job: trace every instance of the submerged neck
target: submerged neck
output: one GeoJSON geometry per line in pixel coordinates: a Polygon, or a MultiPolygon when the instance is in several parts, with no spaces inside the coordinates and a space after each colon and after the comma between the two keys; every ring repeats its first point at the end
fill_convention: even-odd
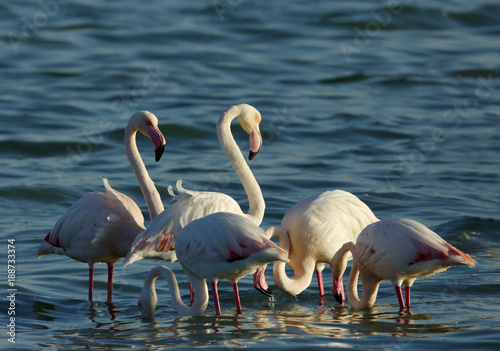
{"type": "Polygon", "coordinates": [[[133,126],[127,125],[125,132],[125,146],[127,157],[135,175],[145,199],[151,219],[152,220],[164,210],[160,195],[148,173],[144,163],[141,157],[136,144],[136,138],[137,130],[132,127],[133,126]]]}
{"type": "Polygon", "coordinates": [[[260,225],[264,216],[265,204],[261,190],[252,172],[231,133],[231,121],[240,114],[240,108],[237,106],[233,106],[221,115],[217,124],[217,130],[219,141],[226,155],[239,178],[244,188],[248,198],[249,206],[247,217],[253,221],[256,225],[260,225]]]}
{"type": "Polygon", "coordinates": [[[165,266],[157,266],[157,267],[152,268],[146,279],[139,300],[139,307],[144,318],[145,317],[152,317],[157,304],[157,298],[155,284],[157,278],[161,275],[167,281],[171,296],[171,301],[174,308],[181,316],[195,315],[202,315],[205,311],[208,304],[208,289],[205,280],[186,271],[186,275],[192,286],[194,291],[195,297],[193,305],[189,307],[183,303],[180,294],[177,280],[173,272],[165,266]]]}

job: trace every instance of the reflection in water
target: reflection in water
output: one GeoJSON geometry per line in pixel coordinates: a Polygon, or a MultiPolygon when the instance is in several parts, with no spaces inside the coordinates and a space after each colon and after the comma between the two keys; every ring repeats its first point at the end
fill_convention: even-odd
{"type": "Polygon", "coordinates": [[[387,337],[383,341],[384,348],[407,346],[414,338],[465,330],[471,327],[458,327],[453,323],[430,323],[437,318],[429,313],[414,313],[410,310],[403,312],[395,311],[394,304],[365,310],[355,310],[347,306],[328,305],[333,302],[327,298],[318,302],[316,298],[303,301],[299,304],[296,299],[280,300],[281,304],[276,307],[248,309],[241,315],[231,314],[181,317],[172,309],[163,309],[151,320],[142,320],[135,309],[125,310],[114,304],[67,301],[63,304],[57,305],[39,301],[34,301],[32,309],[41,323],[49,322],[56,338],[75,345],[89,345],[90,348],[106,346],[107,350],[123,350],[125,345],[139,345],[154,350],[183,345],[187,347],[206,346],[214,346],[232,348],[247,347],[261,343],[281,345],[291,343],[298,345],[302,339],[310,341],[318,338],[323,346],[352,347],[354,342],[365,343],[365,336],[387,337]]]}

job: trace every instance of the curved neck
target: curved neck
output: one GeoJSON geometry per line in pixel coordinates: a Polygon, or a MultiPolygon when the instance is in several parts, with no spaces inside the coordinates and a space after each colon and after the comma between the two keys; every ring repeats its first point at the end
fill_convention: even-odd
{"type": "MultiPolygon", "coordinates": [[[[276,285],[282,290],[294,296],[300,293],[308,287],[311,283],[315,264],[314,260],[290,260],[290,265],[294,272],[294,278],[289,278],[286,273],[286,264],[283,262],[275,262],[273,268],[273,272],[276,285]]],[[[290,242],[288,233],[280,227],[273,226],[267,229],[266,234],[269,238],[273,236],[278,237],[280,246],[283,249],[288,253],[290,252],[290,242]]]]}
{"type": "Polygon", "coordinates": [[[358,277],[360,272],[355,261],[353,261],[352,267],[347,286],[347,295],[349,303],[353,308],[358,309],[369,308],[373,306],[375,302],[380,282],[372,279],[368,279],[368,276],[362,274],[362,298],[360,299],[358,295],[357,289],[358,277]]]}
{"type": "Polygon", "coordinates": [[[160,195],[155,186],[148,173],[144,163],[139,153],[136,143],[136,138],[137,130],[128,124],[125,130],[125,146],[127,157],[135,175],[145,199],[151,219],[152,220],[165,209],[164,208],[160,195]]]}
{"type": "MultiPolygon", "coordinates": [[[[353,262],[346,290],[348,301],[351,306],[356,309],[360,309],[372,307],[375,302],[380,281],[376,279],[368,272],[362,272],[362,299],[359,298],[357,289],[358,279],[360,272],[357,261],[353,254],[353,262]]],[[[347,266],[348,257],[348,253],[355,250],[355,244],[352,242],[348,242],[341,247],[334,256],[330,264],[334,278],[341,278],[347,266]]]]}
{"type": "Polygon", "coordinates": [[[157,278],[161,275],[167,281],[171,297],[171,301],[174,308],[181,316],[199,315],[203,315],[208,304],[208,289],[204,279],[186,271],[186,275],[192,286],[194,291],[195,297],[193,305],[189,307],[183,303],[180,294],[177,280],[173,272],[165,266],[157,266],[152,269],[148,275],[144,284],[140,299],[141,304],[143,309],[142,314],[148,316],[152,316],[156,307],[157,301],[155,283],[157,278]]]}
{"type": "Polygon", "coordinates": [[[249,208],[246,215],[250,219],[257,225],[261,224],[264,215],[265,207],[265,202],[260,188],[252,172],[233,137],[231,131],[231,121],[238,116],[240,112],[239,108],[235,106],[223,113],[219,119],[217,125],[217,132],[220,144],[235,171],[243,186],[247,195],[249,203],[249,208]]]}

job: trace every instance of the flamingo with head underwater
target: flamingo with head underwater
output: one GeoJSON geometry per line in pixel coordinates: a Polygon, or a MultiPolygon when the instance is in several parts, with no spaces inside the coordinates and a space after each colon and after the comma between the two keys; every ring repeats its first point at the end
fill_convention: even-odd
{"type": "Polygon", "coordinates": [[[208,291],[206,281],[211,282],[216,315],[220,315],[221,311],[217,287],[218,280],[229,280],[233,286],[237,314],[242,313],[237,283],[241,278],[254,272],[260,267],[274,261],[288,262],[287,253],[266,237],[264,231],[249,219],[239,214],[224,212],[218,212],[195,220],[186,225],[180,232],[176,241],[176,248],[177,258],[194,290],[194,300],[189,308],[181,300],[178,286],[174,273],[164,266],[159,266],[152,269],[145,280],[138,303],[142,317],[152,317],[157,304],[155,285],[156,278],[161,275],[167,280],[172,299],[173,306],[180,315],[199,315],[203,314],[208,304],[208,291]]]}
{"type": "MultiPolygon", "coordinates": [[[[323,277],[322,272],[325,264],[330,264],[332,257],[343,244],[350,241],[355,241],[357,236],[364,227],[378,220],[368,206],[351,193],[339,190],[321,192],[304,199],[292,207],[283,218],[280,227],[274,226],[266,230],[268,237],[276,236],[279,240],[280,246],[289,253],[290,265],[294,272],[293,278],[289,278],[285,270],[286,266],[284,262],[276,262],[273,267],[275,283],[280,289],[292,295],[298,295],[310,285],[314,271],[316,271],[320,296],[324,296],[323,277]]],[[[265,267],[258,270],[254,277],[256,288],[266,290],[265,267]]]]}
{"type": "MultiPolygon", "coordinates": [[[[231,107],[222,114],[217,123],[217,132],[220,143],[226,155],[237,174],[244,188],[249,200],[249,210],[244,214],[239,204],[231,197],[225,194],[217,192],[185,190],[182,186],[182,181],[177,182],[178,194],[171,199],[171,203],[150,225],[147,229],[136,238],[126,258],[124,266],[145,258],[156,258],[172,262],[176,260],[176,238],[181,229],[194,220],[212,213],[221,212],[230,212],[239,214],[247,218],[257,225],[261,223],[264,215],[265,205],[261,190],[253,174],[243,156],[231,133],[231,121],[237,118],[241,126],[250,136],[250,149],[249,160],[252,160],[259,151],[262,145],[262,140],[259,128],[261,117],[259,111],[249,104],[239,104],[231,107]]],[[[169,186],[169,192],[174,195],[172,190],[169,186]]]]}
{"type": "Polygon", "coordinates": [[[375,302],[380,283],[384,280],[390,280],[395,288],[400,310],[410,306],[410,288],[417,278],[430,276],[456,265],[466,265],[473,268],[476,263],[471,257],[449,244],[434,232],[419,222],[408,219],[385,219],[367,226],[359,235],[356,242],[348,242],[336,253],[331,262],[334,279],[332,287],[335,299],[342,304],[344,300],[342,276],[346,268],[348,255],[352,252],[353,260],[347,287],[348,300],[352,307],[359,309],[372,307],[375,302]],[[363,291],[361,300],[357,292],[358,275],[361,275],[363,291]],[[405,287],[405,302],[403,298],[401,288],[402,283],[405,287]]]}
{"type": "MultiPolygon", "coordinates": [[[[93,300],[93,286],[94,264],[98,262],[105,262],[108,266],[108,288],[107,303],[112,302],[112,287],[114,263],[126,255],[135,237],[144,230],[144,218],[138,205],[128,196],[111,188],[107,179],[103,179],[106,192],[95,192],[89,193],[72,205],[67,211],[56,223],[52,229],[45,237],[39,247],[37,253],[38,258],[48,254],[54,254],[65,255],[75,260],[87,263],[89,267],[89,301],[93,300]]],[[[132,115],[125,130],[125,147],[127,156],[143,193],[152,219],[163,211],[163,206],[158,192],[145,167],[136,145],[136,135],[138,131],[150,138],[154,145],[157,162],[161,158],[165,145],[165,139],[158,127],[158,120],[154,114],[146,111],[142,111],[132,115]]]]}

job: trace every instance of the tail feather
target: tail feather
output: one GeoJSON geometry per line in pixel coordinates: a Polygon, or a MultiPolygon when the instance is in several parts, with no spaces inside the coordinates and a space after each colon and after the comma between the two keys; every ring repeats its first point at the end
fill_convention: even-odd
{"type": "Polygon", "coordinates": [[[448,256],[449,254],[450,258],[453,258],[456,263],[466,265],[470,267],[475,267],[475,266],[477,262],[468,255],[457,249],[451,245],[447,243],[445,243],[445,245],[448,249],[448,256]]]}

